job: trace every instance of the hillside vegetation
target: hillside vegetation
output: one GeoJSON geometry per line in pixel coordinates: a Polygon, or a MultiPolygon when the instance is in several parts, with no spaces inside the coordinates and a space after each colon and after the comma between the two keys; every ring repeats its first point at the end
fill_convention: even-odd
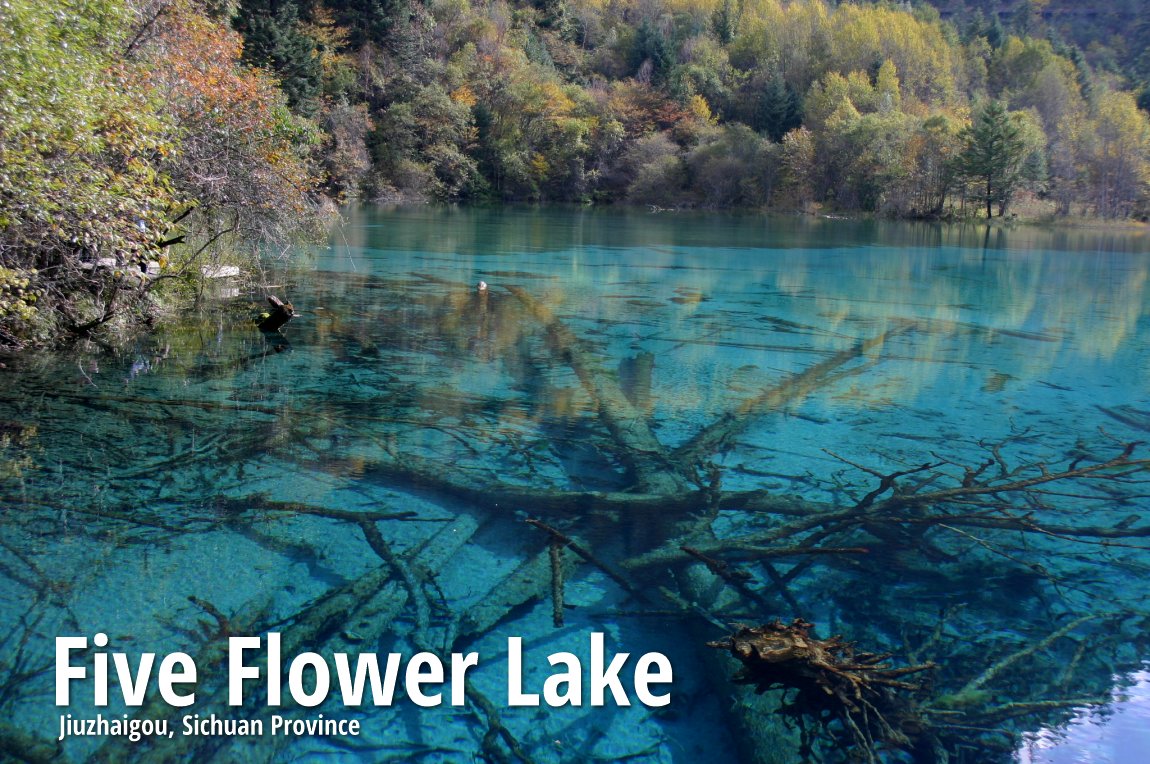
{"type": "Polygon", "coordinates": [[[665,207],[738,207],[859,212],[903,217],[1010,216],[1021,197],[1052,214],[1144,218],[1150,174],[1150,122],[1136,100],[1143,57],[1133,53],[1142,23],[1100,42],[1069,37],[1048,3],[946,3],[946,21],[933,6],[833,3],[822,0],[492,0],[11,0],[0,9],[0,167],[0,344],[17,345],[63,336],[86,336],[122,318],[149,318],[150,299],[166,282],[187,279],[225,243],[285,243],[293,227],[318,219],[322,199],[625,202],[665,207]]]}
{"type": "Polygon", "coordinates": [[[108,325],[132,319],[150,322],[156,311],[155,293],[167,284],[188,278],[211,252],[212,243],[286,241],[290,231],[316,218],[316,178],[310,166],[312,150],[322,140],[315,126],[291,112],[273,74],[243,65],[241,36],[188,1],[134,6],[119,0],[6,0],[0,8],[0,205],[0,345],[18,346],[92,334],[108,325]]]}
{"type": "Polygon", "coordinates": [[[387,198],[629,201],[660,206],[824,207],[905,216],[938,217],[976,211],[1004,215],[1020,190],[1048,199],[1052,211],[1118,217],[1144,215],[1150,127],[1125,79],[1111,71],[1097,72],[1079,48],[1063,42],[1041,22],[1015,15],[1031,36],[1004,26],[998,16],[960,13],[944,23],[934,8],[799,0],[540,0],[534,3],[395,0],[242,0],[234,21],[245,36],[247,61],[275,70],[297,111],[317,117],[333,140],[326,167],[331,190],[387,198]]]}

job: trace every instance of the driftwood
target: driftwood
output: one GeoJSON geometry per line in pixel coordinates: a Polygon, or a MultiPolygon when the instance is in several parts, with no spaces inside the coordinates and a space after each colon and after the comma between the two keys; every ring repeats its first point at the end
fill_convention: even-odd
{"type": "Polygon", "coordinates": [[[598,371],[597,364],[583,344],[569,328],[555,317],[551,310],[536,300],[520,287],[506,287],[545,327],[552,342],[555,356],[570,366],[596,405],[597,412],[619,449],[620,458],[633,472],[636,490],[668,495],[688,489],[688,482],[671,461],[671,456],[651,430],[645,414],[633,405],[613,376],[598,371]]]}
{"type": "Polygon", "coordinates": [[[565,623],[564,609],[565,603],[564,591],[565,587],[565,577],[563,571],[563,543],[558,540],[552,540],[549,546],[549,554],[551,569],[551,592],[553,611],[553,626],[560,629],[565,623]]]}
{"type": "Polygon", "coordinates": [[[295,313],[293,305],[289,302],[284,302],[272,294],[267,299],[268,303],[272,306],[270,312],[262,315],[258,327],[260,331],[271,333],[279,331],[284,325],[294,317],[295,313]]]}
{"type": "Polygon", "coordinates": [[[531,518],[526,520],[527,523],[548,533],[552,538],[551,548],[558,544],[559,548],[569,548],[582,559],[598,568],[625,591],[641,599],[646,597],[640,590],[636,589],[632,583],[618,571],[608,564],[600,560],[582,544],[564,533],[537,519],[531,518]]]}

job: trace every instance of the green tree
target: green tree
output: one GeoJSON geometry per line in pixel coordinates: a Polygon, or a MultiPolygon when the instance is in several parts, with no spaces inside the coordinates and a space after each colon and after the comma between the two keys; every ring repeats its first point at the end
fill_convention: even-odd
{"type": "Polygon", "coordinates": [[[0,242],[0,344],[15,345],[46,341],[68,334],[86,336],[103,327],[146,316],[154,289],[170,282],[143,278],[144,271],[175,277],[190,269],[214,240],[229,236],[228,244],[285,238],[313,215],[313,182],[304,157],[311,145],[311,124],[292,115],[270,75],[242,65],[240,36],[204,14],[191,2],[172,2],[152,19],[141,23],[120,0],[10,0],[0,5],[0,49],[6,53],[0,72],[0,242]]]}
{"type": "Polygon", "coordinates": [[[472,121],[472,106],[465,101],[455,100],[437,86],[428,86],[418,90],[412,100],[395,102],[379,114],[367,143],[382,181],[407,195],[421,196],[425,194],[440,199],[451,199],[475,194],[482,186],[477,162],[466,153],[477,137],[472,121]]]}
{"type": "Polygon", "coordinates": [[[699,203],[704,207],[761,206],[768,201],[775,173],[770,154],[770,143],[747,126],[736,123],[717,130],[692,151],[686,159],[688,176],[699,203]]]}
{"type": "Polygon", "coordinates": [[[716,36],[723,45],[731,44],[738,30],[739,20],[739,10],[734,0],[723,0],[721,5],[714,10],[712,17],[712,25],[716,36]]]}
{"type": "Polygon", "coordinates": [[[781,167],[782,190],[796,206],[804,207],[814,201],[815,191],[814,186],[818,163],[815,141],[810,131],[803,126],[787,133],[781,141],[779,160],[781,167]]]}
{"type": "Polygon", "coordinates": [[[941,217],[944,213],[947,197],[957,181],[955,157],[961,149],[957,120],[945,114],[937,114],[923,121],[912,141],[911,149],[913,196],[912,213],[929,217],[941,217]]]}
{"type": "Polygon", "coordinates": [[[734,93],[727,110],[733,118],[749,126],[756,131],[766,133],[772,141],[780,141],[785,134],[802,123],[802,110],[799,97],[780,76],[774,76],[764,81],[756,79],[748,81],[744,86],[734,93]]]}
{"type": "Polygon", "coordinates": [[[337,22],[349,31],[349,45],[354,48],[391,42],[395,32],[405,30],[409,25],[412,13],[411,5],[408,0],[331,0],[327,4],[334,13],[337,22]]]}
{"type": "Polygon", "coordinates": [[[1005,212],[1005,203],[1022,179],[1022,167],[1027,151],[1022,128],[1001,102],[992,99],[984,105],[974,123],[963,130],[960,135],[964,146],[957,160],[962,172],[968,178],[979,183],[980,195],[983,199],[988,219],[992,217],[992,205],[997,201],[1000,206],[1000,215],[1005,212]]]}
{"type": "Polygon", "coordinates": [[[1088,190],[1096,214],[1106,217],[1122,217],[1135,214],[1150,188],[1150,120],[1137,106],[1132,94],[1110,92],[1099,95],[1089,130],[1084,132],[1085,145],[1083,149],[1088,190]]]}
{"type": "Polygon", "coordinates": [[[121,298],[120,269],[137,272],[154,254],[154,244],[167,227],[167,212],[178,203],[168,178],[156,171],[154,158],[174,152],[170,123],[159,111],[159,103],[139,79],[140,70],[117,59],[117,47],[127,34],[130,18],[125,5],[111,0],[11,0],[0,6],[0,143],[0,311],[0,345],[13,346],[50,339],[60,326],[82,333],[110,318],[121,298]],[[96,270],[97,261],[115,266],[96,270]]]}
{"type": "Polygon", "coordinates": [[[673,50],[665,35],[658,27],[652,25],[647,21],[643,21],[636,31],[629,55],[629,62],[632,72],[642,79],[646,79],[653,84],[660,85],[665,81],[674,62],[673,50]]]}
{"type": "Polygon", "coordinates": [[[247,63],[267,68],[275,73],[292,109],[306,115],[313,115],[318,107],[317,100],[322,87],[322,74],[315,40],[302,32],[299,26],[300,14],[296,3],[279,0],[241,0],[232,25],[244,38],[243,60],[247,63]]]}

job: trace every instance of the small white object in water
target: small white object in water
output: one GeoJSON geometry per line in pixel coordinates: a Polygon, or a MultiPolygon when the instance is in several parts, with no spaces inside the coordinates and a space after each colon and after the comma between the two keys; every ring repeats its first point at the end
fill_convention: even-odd
{"type": "Polygon", "coordinates": [[[477,291],[481,292],[485,292],[488,290],[488,286],[486,282],[480,279],[477,286],[477,291]]]}

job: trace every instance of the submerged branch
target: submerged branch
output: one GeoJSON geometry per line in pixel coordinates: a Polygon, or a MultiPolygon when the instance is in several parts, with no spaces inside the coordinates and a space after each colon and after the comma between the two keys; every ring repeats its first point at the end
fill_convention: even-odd
{"type": "Polygon", "coordinates": [[[754,397],[745,401],[702,430],[672,453],[671,458],[683,468],[693,466],[712,455],[725,449],[732,440],[748,428],[757,416],[776,412],[800,400],[820,388],[837,380],[837,374],[843,366],[881,347],[893,338],[916,329],[914,322],[903,322],[879,335],[860,342],[801,372],[792,375],[754,397]]]}
{"type": "Polygon", "coordinates": [[[1015,663],[1048,647],[1059,639],[1067,635],[1083,624],[1106,616],[1098,614],[1080,617],[1072,621],[1041,640],[1029,645],[999,661],[978,676],[971,680],[959,691],[958,695],[965,695],[971,693],[987,684],[1003,671],[1015,663]]]}
{"type": "Polygon", "coordinates": [[[630,594],[641,599],[647,599],[643,592],[637,588],[628,580],[611,566],[599,559],[581,544],[560,531],[536,519],[526,519],[527,523],[549,534],[552,538],[553,545],[556,541],[563,547],[569,548],[582,559],[598,568],[613,581],[630,594]]]}

